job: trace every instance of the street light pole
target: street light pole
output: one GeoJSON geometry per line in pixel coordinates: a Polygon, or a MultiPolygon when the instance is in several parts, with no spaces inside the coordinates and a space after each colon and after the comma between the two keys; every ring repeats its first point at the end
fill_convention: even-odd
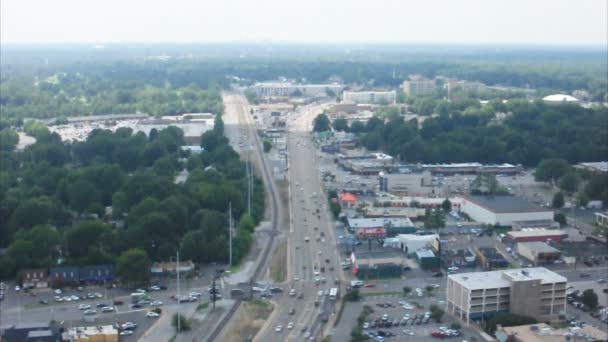
{"type": "Polygon", "coordinates": [[[232,233],[233,228],[233,224],[232,211],[231,202],[229,202],[229,229],[228,227],[229,233],[229,265],[231,268],[232,264],[232,254],[233,256],[232,249],[232,237],[233,231],[232,233]]]}
{"type": "MultiPolygon", "coordinates": [[[[179,252],[179,248],[177,251],[176,267],[177,275],[177,300],[178,308],[181,303],[180,288],[180,269],[179,265],[180,261],[179,252]]],[[[181,314],[179,310],[178,309],[177,316],[177,328],[178,334],[181,330],[181,314]]]]}

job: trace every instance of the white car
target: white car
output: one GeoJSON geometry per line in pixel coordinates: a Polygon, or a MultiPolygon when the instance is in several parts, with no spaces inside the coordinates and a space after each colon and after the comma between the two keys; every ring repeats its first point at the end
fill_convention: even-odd
{"type": "Polygon", "coordinates": [[[21,287],[19,286],[15,286],[15,291],[20,291],[21,289],[21,287]]]}
{"type": "Polygon", "coordinates": [[[138,293],[144,293],[145,295],[146,291],[145,289],[136,289],[135,292],[138,293]]]}
{"type": "Polygon", "coordinates": [[[157,312],[151,311],[150,311],[146,313],[146,317],[152,318],[156,318],[160,316],[157,312]]]}
{"type": "Polygon", "coordinates": [[[416,334],[413,331],[409,330],[403,330],[402,333],[406,335],[413,336],[416,334]]]}
{"type": "Polygon", "coordinates": [[[132,322],[127,322],[123,324],[122,324],[121,328],[124,329],[133,329],[137,327],[137,324],[132,322]]]}
{"type": "Polygon", "coordinates": [[[402,306],[403,308],[404,309],[409,310],[413,310],[414,308],[414,307],[408,304],[402,306]]]}
{"type": "Polygon", "coordinates": [[[321,289],[318,293],[318,297],[322,297],[323,296],[323,292],[321,289]]]}
{"type": "Polygon", "coordinates": [[[82,304],[80,305],[79,306],[79,310],[87,310],[91,308],[91,305],[87,304],[82,304]]]}
{"type": "Polygon", "coordinates": [[[289,291],[289,295],[291,296],[295,296],[296,294],[295,288],[294,290],[293,288],[289,291]]]}
{"type": "Polygon", "coordinates": [[[277,325],[275,329],[276,332],[281,332],[283,329],[282,325],[277,325]]]}
{"type": "Polygon", "coordinates": [[[291,330],[291,328],[292,330],[294,326],[294,322],[289,322],[287,326],[287,329],[291,330]]]}
{"type": "Polygon", "coordinates": [[[448,271],[450,271],[454,272],[459,270],[459,268],[454,266],[455,267],[450,267],[449,266],[448,271]]]}
{"type": "Polygon", "coordinates": [[[105,313],[109,312],[113,312],[115,310],[113,306],[106,306],[101,309],[101,311],[105,313]]]}
{"type": "Polygon", "coordinates": [[[365,322],[363,325],[363,329],[368,329],[370,325],[368,322],[365,322]]]}
{"type": "Polygon", "coordinates": [[[203,295],[199,292],[193,291],[189,293],[189,296],[192,297],[199,297],[203,295]]]}
{"type": "Polygon", "coordinates": [[[90,309],[86,310],[82,313],[85,315],[94,315],[96,314],[96,310],[90,309]]]}
{"type": "Polygon", "coordinates": [[[61,289],[57,289],[53,291],[55,292],[54,293],[58,295],[62,294],[62,290],[61,289]]]}
{"type": "Polygon", "coordinates": [[[153,301],[149,304],[152,306],[162,306],[163,304],[163,302],[161,301],[153,301]]]}
{"type": "Polygon", "coordinates": [[[133,334],[133,331],[131,330],[125,330],[121,331],[119,335],[122,336],[129,336],[133,334]]]}

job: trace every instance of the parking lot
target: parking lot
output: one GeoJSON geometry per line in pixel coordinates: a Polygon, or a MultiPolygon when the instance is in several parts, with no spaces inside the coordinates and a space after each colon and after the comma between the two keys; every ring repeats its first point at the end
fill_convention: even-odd
{"type": "MultiPolygon", "coordinates": [[[[424,288],[419,289],[425,294],[420,298],[416,293],[416,289],[412,288],[413,292],[406,296],[396,294],[365,296],[358,302],[346,302],[340,322],[334,331],[334,338],[340,341],[349,339],[351,329],[357,324],[356,320],[364,305],[372,306],[373,311],[366,322],[364,331],[368,333],[385,335],[385,338],[394,340],[433,341],[439,339],[431,336],[432,333],[450,329],[451,325],[456,322],[453,318],[444,313],[440,323],[431,318],[425,319],[431,313],[429,308],[433,303],[444,309],[445,304],[443,300],[444,294],[440,291],[431,296],[427,295],[424,288]],[[396,320],[397,325],[393,324],[396,320]]],[[[479,339],[479,335],[471,329],[462,326],[458,336],[447,337],[448,340],[456,341],[467,340],[474,336],[479,339]]]]}

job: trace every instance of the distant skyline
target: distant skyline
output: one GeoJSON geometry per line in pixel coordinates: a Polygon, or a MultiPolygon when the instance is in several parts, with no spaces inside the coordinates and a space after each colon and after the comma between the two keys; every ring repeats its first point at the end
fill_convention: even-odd
{"type": "Polygon", "coordinates": [[[160,2],[137,0],[90,0],[86,1],[70,0],[39,1],[31,0],[1,0],[0,5],[0,42],[4,44],[25,43],[81,43],[100,44],[132,42],[137,43],[167,42],[172,43],[206,42],[319,43],[363,43],[468,44],[580,45],[608,45],[608,1],[604,0],[494,0],[423,1],[391,0],[359,1],[355,0],[311,0],[301,1],[267,0],[250,1],[244,0],[177,0],[160,2]]]}

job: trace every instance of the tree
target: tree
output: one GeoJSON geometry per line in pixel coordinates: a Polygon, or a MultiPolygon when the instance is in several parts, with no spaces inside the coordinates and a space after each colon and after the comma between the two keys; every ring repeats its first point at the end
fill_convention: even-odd
{"type": "Polygon", "coordinates": [[[535,174],[535,178],[537,181],[541,181],[553,183],[557,181],[558,179],[569,171],[570,167],[568,163],[563,159],[555,158],[553,159],[545,159],[540,161],[536,169],[535,174]]]}
{"type": "Polygon", "coordinates": [[[442,209],[446,212],[448,212],[452,210],[452,205],[451,201],[447,198],[442,202],[442,209]]]}
{"type": "Polygon", "coordinates": [[[138,249],[129,249],[121,254],[118,258],[117,263],[117,273],[123,283],[133,286],[144,286],[149,283],[150,275],[150,269],[151,263],[145,251],[138,249]]]}
{"type": "Polygon", "coordinates": [[[572,193],[576,192],[580,181],[578,176],[575,171],[570,171],[565,174],[559,177],[558,180],[558,185],[560,189],[569,193],[572,193]]]}
{"type": "Polygon", "coordinates": [[[567,220],[565,215],[563,213],[559,213],[559,212],[554,214],[554,221],[558,222],[562,227],[566,225],[567,224],[567,220]]]}
{"type": "Polygon", "coordinates": [[[65,235],[65,244],[70,257],[77,258],[86,256],[90,248],[97,245],[100,245],[102,235],[110,233],[110,227],[107,225],[99,221],[92,221],[86,221],[67,231],[65,235]]]}
{"type": "Polygon", "coordinates": [[[339,119],[335,119],[333,123],[333,126],[336,131],[342,131],[347,132],[348,130],[348,123],[346,119],[342,118],[337,118],[339,119]]]}
{"type": "Polygon", "coordinates": [[[264,139],[263,142],[263,148],[265,153],[267,153],[271,150],[272,146],[272,143],[266,139],[264,139]]]}
{"type": "Polygon", "coordinates": [[[177,333],[179,333],[183,331],[189,331],[191,328],[191,322],[185,316],[180,313],[174,313],[172,317],[172,325],[175,329],[177,333]]]}
{"type": "Polygon", "coordinates": [[[558,209],[563,207],[564,205],[564,196],[562,192],[558,192],[554,194],[552,202],[552,207],[558,209]]]}
{"type": "Polygon", "coordinates": [[[13,151],[17,145],[19,141],[19,137],[17,133],[13,130],[9,128],[5,128],[1,130],[0,131],[0,150],[3,151],[13,151]]]}
{"type": "Polygon", "coordinates": [[[578,192],[576,195],[576,200],[575,198],[576,204],[576,206],[581,207],[582,207],[586,206],[589,200],[587,196],[584,192],[578,192]]]}
{"type": "Polygon", "coordinates": [[[496,326],[499,325],[506,327],[534,324],[537,323],[536,319],[531,317],[508,313],[509,312],[498,312],[492,316],[486,321],[485,328],[486,332],[493,335],[496,330],[496,326]]]}
{"type": "Polygon", "coordinates": [[[403,290],[404,296],[407,296],[410,292],[411,294],[412,288],[408,286],[404,286],[406,287],[403,287],[403,290]]]}
{"type": "Polygon", "coordinates": [[[351,123],[351,125],[349,131],[353,133],[357,134],[361,133],[365,131],[365,126],[361,121],[357,120],[356,120],[351,123]]]}
{"type": "Polygon", "coordinates": [[[330,130],[330,123],[329,119],[326,114],[322,113],[322,114],[317,115],[313,122],[313,132],[325,132],[330,130]]]}
{"type": "Polygon", "coordinates": [[[598,304],[598,296],[594,291],[593,289],[587,289],[583,291],[581,300],[583,304],[584,304],[592,309],[596,308],[598,304]]]}
{"type": "Polygon", "coordinates": [[[435,304],[432,304],[429,308],[429,309],[431,313],[431,318],[432,318],[437,322],[441,322],[441,318],[443,317],[444,311],[441,307],[435,304]]]}

